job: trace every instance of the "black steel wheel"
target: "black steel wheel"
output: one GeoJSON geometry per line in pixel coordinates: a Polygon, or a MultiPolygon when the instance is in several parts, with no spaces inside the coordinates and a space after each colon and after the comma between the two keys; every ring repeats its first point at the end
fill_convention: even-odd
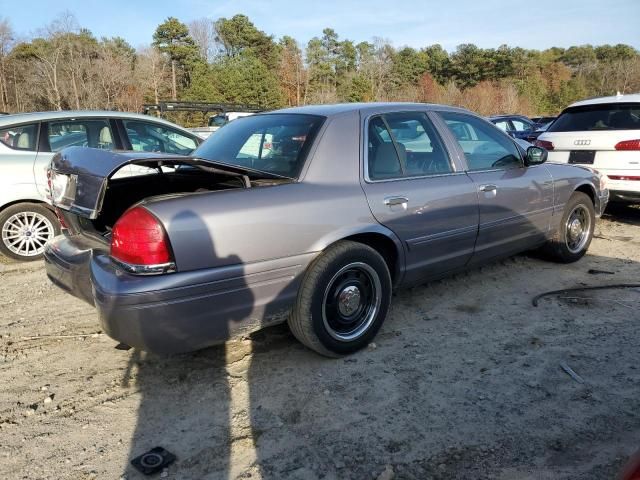
{"type": "Polygon", "coordinates": [[[289,326],[296,337],[308,347],[326,356],[336,357],[354,352],[368,344],[376,334],[385,318],[389,307],[392,285],[388,267],[383,257],[375,250],[367,245],[350,241],[340,241],[323,252],[308,268],[299,291],[297,301],[289,319],[289,326]]]}

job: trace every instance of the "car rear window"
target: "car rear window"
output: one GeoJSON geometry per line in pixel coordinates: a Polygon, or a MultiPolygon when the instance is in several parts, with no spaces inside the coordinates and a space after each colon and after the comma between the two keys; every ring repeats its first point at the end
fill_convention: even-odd
{"type": "Polygon", "coordinates": [[[27,125],[23,125],[1,128],[0,131],[0,142],[13,149],[35,151],[36,147],[38,124],[29,124],[27,125]]]}
{"type": "Polygon", "coordinates": [[[192,155],[196,157],[294,178],[299,175],[311,145],[325,118],[320,116],[301,114],[266,114],[244,117],[230,122],[211,135],[192,155]]]}
{"type": "Polygon", "coordinates": [[[598,104],[567,108],[548,128],[548,132],[598,131],[597,130],[640,130],[640,104],[598,104]]]}

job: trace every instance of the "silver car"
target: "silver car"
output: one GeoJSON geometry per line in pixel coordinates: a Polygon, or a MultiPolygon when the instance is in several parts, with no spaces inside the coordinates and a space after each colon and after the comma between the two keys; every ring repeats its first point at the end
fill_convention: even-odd
{"type": "MultiPolygon", "coordinates": [[[[42,257],[45,243],[60,232],[60,226],[49,203],[46,170],[54,154],[71,146],[85,146],[106,150],[158,151],[174,154],[190,154],[201,141],[196,135],[167,121],[144,115],[104,111],[55,111],[0,116],[0,253],[17,260],[36,260],[42,257]]],[[[144,173],[144,169],[131,167],[127,170],[122,170],[119,175],[144,173]]]]}
{"type": "Polygon", "coordinates": [[[577,166],[544,164],[547,151],[534,146],[525,151],[497,127],[466,110],[439,105],[379,103],[314,106],[287,109],[239,119],[223,127],[188,158],[136,153],[118,155],[101,149],[67,148],[53,159],[51,176],[53,196],[66,224],[65,233],[48,244],[45,255],[48,276],[55,284],[96,306],[105,333],[125,344],[155,352],[175,352],[199,349],[266,326],[287,321],[294,335],[306,346],[326,356],[337,356],[353,352],[370,343],[387,315],[393,289],[419,284],[521,251],[543,247],[551,258],[565,263],[580,260],[590,245],[596,220],[609,199],[598,172],[577,166]],[[131,163],[155,169],[152,175],[113,179],[114,173],[131,163]]]}

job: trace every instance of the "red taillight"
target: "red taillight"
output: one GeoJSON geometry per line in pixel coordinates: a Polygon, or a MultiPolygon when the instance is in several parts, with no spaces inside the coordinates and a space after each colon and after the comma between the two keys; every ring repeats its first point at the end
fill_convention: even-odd
{"type": "Polygon", "coordinates": [[[622,151],[640,151],[640,139],[635,139],[633,140],[628,140],[622,141],[616,144],[615,146],[615,150],[622,151]]]}
{"type": "Polygon", "coordinates": [[[634,181],[640,181],[640,176],[617,175],[616,175],[607,175],[609,179],[613,180],[634,181]]]}
{"type": "Polygon", "coordinates": [[[164,229],[160,222],[148,211],[142,207],[135,207],[124,213],[116,223],[112,231],[111,250],[111,256],[115,259],[130,265],[140,265],[145,266],[166,264],[171,262],[170,246],[164,229]]]}
{"type": "Polygon", "coordinates": [[[545,149],[549,151],[554,150],[554,146],[552,142],[544,140],[535,140],[534,145],[545,149]]]}

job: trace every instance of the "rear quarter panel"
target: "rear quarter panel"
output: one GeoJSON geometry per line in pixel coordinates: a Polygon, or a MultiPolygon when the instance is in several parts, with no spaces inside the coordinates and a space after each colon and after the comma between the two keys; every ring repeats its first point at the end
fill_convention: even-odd
{"type": "Polygon", "coordinates": [[[0,145],[0,208],[10,203],[18,201],[45,201],[45,197],[40,194],[36,186],[34,179],[34,173],[33,169],[36,156],[36,152],[13,150],[3,145],[0,145]]]}

